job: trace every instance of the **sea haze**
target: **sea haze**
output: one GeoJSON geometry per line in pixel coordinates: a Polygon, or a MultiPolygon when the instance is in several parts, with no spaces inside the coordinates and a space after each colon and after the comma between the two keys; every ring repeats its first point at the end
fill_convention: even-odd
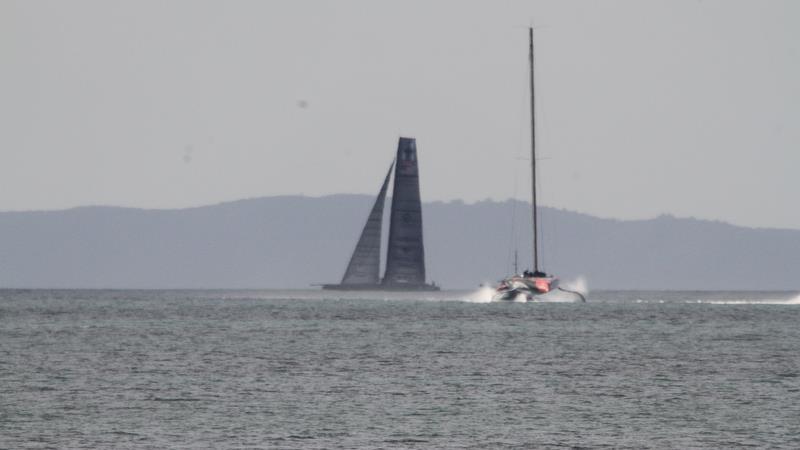
{"type": "Polygon", "coordinates": [[[589,303],[506,304],[478,303],[474,293],[449,291],[419,294],[334,293],[319,291],[154,291],[1,290],[0,299],[0,447],[5,448],[242,448],[521,448],[555,446],[635,448],[742,447],[800,448],[800,327],[800,298],[790,292],[679,292],[611,291],[590,293],[589,303]]]}
{"type": "MultiPolygon", "coordinates": [[[[181,210],[146,210],[89,206],[65,211],[0,213],[0,287],[99,288],[304,288],[313,283],[339,283],[375,198],[367,195],[336,195],[321,198],[299,197],[270,197],[181,210]]],[[[764,289],[799,290],[797,271],[800,264],[800,230],[753,229],[717,222],[663,216],[649,220],[631,221],[604,219],[567,211],[540,207],[540,259],[545,269],[568,281],[583,276],[591,288],[616,289],[764,289]]],[[[519,251],[520,271],[530,265],[530,205],[522,202],[484,202],[423,203],[423,229],[427,278],[446,288],[470,289],[502,278],[512,272],[514,249],[519,251]]]]}

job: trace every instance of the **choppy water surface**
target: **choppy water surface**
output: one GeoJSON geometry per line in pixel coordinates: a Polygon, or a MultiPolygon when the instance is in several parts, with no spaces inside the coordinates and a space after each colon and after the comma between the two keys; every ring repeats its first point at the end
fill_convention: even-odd
{"type": "Polygon", "coordinates": [[[587,304],[480,304],[466,293],[376,295],[364,293],[344,299],[338,294],[307,291],[230,292],[222,291],[0,291],[0,448],[262,447],[267,448],[481,448],[571,446],[602,447],[800,447],[800,303],[792,293],[658,292],[594,292],[587,304]]]}

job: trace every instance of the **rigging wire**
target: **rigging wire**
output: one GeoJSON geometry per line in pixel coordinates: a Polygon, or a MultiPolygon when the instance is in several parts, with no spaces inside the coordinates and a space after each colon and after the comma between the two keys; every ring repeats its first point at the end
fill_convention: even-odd
{"type": "Polygon", "coordinates": [[[517,199],[516,201],[517,191],[518,171],[514,170],[513,196],[511,202],[512,206],[511,219],[511,230],[509,240],[508,254],[506,260],[506,269],[505,273],[510,273],[510,269],[511,259],[513,254],[516,250],[517,239],[516,236],[516,213],[517,199]]]}
{"type": "MultiPolygon", "coordinates": [[[[541,144],[540,147],[546,149],[552,148],[552,143],[550,138],[547,113],[545,106],[547,103],[547,91],[541,89],[537,92],[536,101],[536,112],[537,110],[540,125],[537,129],[541,144]]],[[[539,254],[542,261],[542,266],[546,267],[548,258],[547,245],[545,234],[546,223],[552,218],[552,214],[547,214],[545,209],[540,207],[538,210],[540,217],[539,227],[540,231],[539,236],[541,240],[541,250],[539,254]]],[[[538,196],[540,205],[545,204],[544,199],[546,196],[542,187],[543,185],[541,176],[537,176],[537,191],[541,194],[538,196]]],[[[537,158],[537,163],[542,160],[552,159],[549,155],[537,158]]],[[[553,227],[553,234],[557,232],[558,226],[553,227]]],[[[541,173],[540,170],[537,175],[541,173]]]]}
{"type": "MultiPolygon", "coordinates": [[[[516,231],[519,219],[517,216],[517,209],[520,202],[519,196],[520,172],[525,166],[517,163],[520,161],[530,161],[528,156],[529,123],[526,118],[530,106],[528,102],[530,100],[525,96],[516,96],[518,104],[518,112],[515,116],[517,120],[516,121],[517,136],[515,145],[516,151],[511,167],[513,167],[513,194],[511,198],[512,207],[511,216],[511,231],[508,252],[506,260],[506,273],[510,273],[510,268],[513,264],[514,253],[518,250],[520,237],[516,231]]],[[[521,69],[520,75],[521,80],[527,79],[527,63],[521,69]]],[[[531,268],[533,263],[531,260],[531,268]]]]}
{"type": "MultiPolygon", "coordinates": [[[[547,90],[542,90],[538,95],[539,102],[537,110],[541,119],[540,134],[544,143],[543,148],[553,148],[551,137],[549,131],[547,111],[545,107],[547,104],[547,90]]],[[[556,223],[558,220],[558,213],[551,210],[547,217],[554,222],[552,230],[549,230],[552,236],[554,245],[552,246],[556,251],[554,260],[559,261],[558,254],[558,247],[559,238],[558,227],[556,223]]],[[[542,221],[542,258],[545,259],[547,254],[545,250],[544,229],[544,224],[546,221],[543,216],[542,221]]],[[[553,164],[556,166],[552,172],[558,173],[557,168],[558,164],[553,164]]],[[[550,159],[550,157],[540,158],[543,159],[550,159]]],[[[552,182],[549,186],[553,186],[552,182]]],[[[553,208],[552,203],[550,208],[553,208]]],[[[545,197],[543,194],[541,197],[545,197]]],[[[544,217],[544,211],[542,213],[544,217]]]]}
{"type": "MultiPolygon", "coordinates": [[[[542,105],[547,103],[544,101],[542,89],[537,95],[538,101],[536,110],[540,118],[539,135],[543,144],[542,147],[547,148],[549,147],[549,134],[544,132],[547,128],[547,123],[545,111],[542,105]]],[[[545,228],[546,218],[544,209],[538,207],[540,216],[540,222],[539,226],[541,243],[541,248],[540,257],[542,261],[542,267],[547,267],[547,256],[545,234],[545,228]]],[[[541,176],[537,176],[537,189],[539,193],[540,204],[544,203],[543,199],[545,198],[544,192],[542,186],[541,176]]],[[[540,157],[539,160],[550,159],[546,157],[540,157]]]]}
{"type": "MultiPolygon", "coordinates": [[[[540,236],[541,248],[540,256],[541,262],[541,267],[546,267],[546,255],[545,226],[546,218],[544,213],[544,209],[540,208],[537,206],[540,222],[538,227],[540,236]]],[[[540,201],[544,198],[543,192],[541,186],[541,181],[540,177],[537,177],[537,189],[539,193],[539,197],[540,201]]]]}

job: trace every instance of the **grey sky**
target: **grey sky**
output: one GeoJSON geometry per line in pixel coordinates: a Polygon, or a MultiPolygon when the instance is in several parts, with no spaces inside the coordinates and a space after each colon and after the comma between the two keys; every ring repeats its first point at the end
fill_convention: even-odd
{"type": "Polygon", "coordinates": [[[50,209],[92,204],[150,207],[183,207],[251,197],[284,194],[376,193],[401,134],[418,138],[424,200],[527,198],[528,135],[526,25],[536,26],[537,92],[543,204],[607,217],[644,218],[664,213],[728,221],[740,225],[800,228],[800,178],[800,2],[711,0],[699,1],[401,2],[129,1],[0,1],[0,210],[50,209]]]}

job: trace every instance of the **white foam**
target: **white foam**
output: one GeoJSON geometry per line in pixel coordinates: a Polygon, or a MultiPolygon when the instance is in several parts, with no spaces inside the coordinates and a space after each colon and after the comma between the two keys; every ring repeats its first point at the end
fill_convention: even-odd
{"type": "Polygon", "coordinates": [[[588,287],[588,283],[585,277],[580,276],[573,280],[567,280],[562,283],[563,286],[568,289],[577,291],[587,295],[589,291],[588,287]]]}
{"type": "Polygon", "coordinates": [[[770,298],[755,300],[724,299],[712,300],[698,300],[697,303],[720,304],[724,304],[735,305],[739,304],[744,305],[757,305],[761,304],[770,305],[800,305],[800,295],[788,299],[770,298]]]}
{"type": "MultiPolygon", "coordinates": [[[[479,289],[468,294],[461,300],[472,303],[491,303],[496,292],[490,283],[483,283],[479,289]]],[[[552,302],[556,303],[577,301],[574,294],[558,290],[554,290],[546,294],[535,297],[535,302],[552,302]]],[[[564,281],[560,284],[567,290],[578,292],[586,298],[589,293],[588,283],[585,277],[581,276],[573,280],[564,281]]],[[[519,294],[513,302],[524,303],[528,301],[526,294],[519,294]]]]}
{"type": "MultiPolygon", "coordinates": [[[[489,283],[484,283],[479,289],[468,294],[463,300],[464,301],[472,303],[489,303],[493,302],[493,299],[496,294],[496,290],[489,283]]],[[[524,303],[528,301],[525,294],[519,293],[512,302],[524,303]]]]}
{"type": "Polygon", "coordinates": [[[468,294],[463,300],[467,302],[474,303],[490,303],[495,293],[495,291],[488,283],[484,283],[481,288],[473,292],[468,294]]]}
{"type": "Polygon", "coordinates": [[[588,299],[589,291],[588,282],[584,276],[580,276],[573,280],[569,280],[562,282],[562,286],[566,289],[578,292],[588,299]]]}

